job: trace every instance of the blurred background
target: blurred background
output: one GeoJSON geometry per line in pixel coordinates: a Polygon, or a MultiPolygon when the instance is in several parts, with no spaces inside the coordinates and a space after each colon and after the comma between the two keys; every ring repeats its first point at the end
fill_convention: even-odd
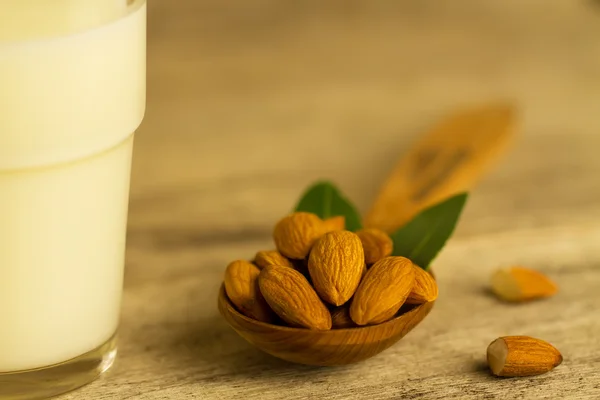
{"type": "Polygon", "coordinates": [[[373,399],[389,388],[398,397],[464,397],[532,398],[544,393],[558,393],[558,398],[596,393],[598,362],[598,321],[593,310],[598,309],[600,209],[600,1],[587,0],[359,0],[286,1],[264,0],[148,0],[148,92],[146,117],[136,136],[132,180],[120,360],[111,378],[89,387],[103,398],[234,398],[240,390],[263,398],[285,394],[301,399],[327,392],[373,399]],[[519,112],[518,134],[512,148],[472,191],[454,238],[434,262],[441,293],[432,316],[403,343],[378,361],[338,372],[284,365],[264,356],[236,335],[218,314],[215,303],[225,267],[231,260],[251,258],[258,250],[273,248],[271,236],[274,223],[292,208],[306,186],[320,178],[332,179],[363,213],[369,209],[383,181],[414,141],[455,110],[498,100],[513,101],[519,112]],[[481,371],[485,348],[495,336],[526,333],[560,345],[566,362],[550,377],[493,383],[481,371]],[[535,303],[516,310],[489,296],[487,285],[494,268],[520,264],[548,273],[562,288],[553,303],[535,303]]]}
{"type": "Polygon", "coordinates": [[[409,145],[447,113],[461,106],[502,99],[514,101],[520,112],[519,136],[513,148],[474,190],[457,234],[464,236],[490,232],[593,223],[593,216],[600,215],[599,159],[600,137],[600,5],[599,1],[498,0],[463,0],[448,2],[426,0],[380,1],[316,1],[286,2],[270,0],[182,0],[176,1],[154,0],[149,2],[148,63],[148,105],[145,120],[136,138],[130,217],[130,240],[135,246],[149,241],[175,245],[187,242],[209,247],[222,240],[243,240],[248,236],[268,240],[273,222],[292,207],[303,189],[317,178],[331,178],[364,211],[368,209],[381,183],[409,145]]]}

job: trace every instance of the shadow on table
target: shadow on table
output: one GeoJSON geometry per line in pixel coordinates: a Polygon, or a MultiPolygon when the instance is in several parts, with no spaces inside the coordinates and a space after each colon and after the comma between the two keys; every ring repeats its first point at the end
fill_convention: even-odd
{"type": "Polygon", "coordinates": [[[472,371],[478,374],[484,375],[487,377],[491,377],[489,367],[485,359],[480,359],[482,360],[477,360],[473,362],[472,369],[472,371]]]}
{"type": "MultiPolygon", "coordinates": [[[[172,356],[178,358],[181,363],[194,363],[205,372],[207,367],[211,369],[210,376],[210,381],[226,380],[233,375],[255,379],[268,378],[270,382],[278,378],[285,379],[286,375],[292,374],[296,377],[302,377],[320,380],[323,376],[324,371],[338,372],[342,370],[352,368],[352,366],[328,367],[309,366],[291,363],[277,358],[261,351],[247,342],[233,331],[219,315],[215,317],[189,324],[186,328],[175,335],[169,345],[169,351],[172,356]]],[[[205,378],[207,373],[203,373],[205,378]]]]}
{"type": "Polygon", "coordinates": [[[272,384],[291,376],[316,382],[321,381],[331,374],[349,370],[354,366],[348,366],[331,368],[307,366],[287,362],[266,354],[247,342],[234,331],[217,311],[216,300],[220,286],[215,284],[216,280],[203,281],[201,278],[187,277],[171,284],[178,285],[178,290],[167,299],[160,298],[162,290],[160,285],[152,286],[143,293],[148,302],[163,303],[152,312],[147,312],[136,319],[132,315],[122,327],[121,365],[124,369],[141,366],[146,373],[155,373],[162,377],[164,384],[183,381],[192,382],[230,383],[238,378],[257,380],[266,379],[272,384]]]}

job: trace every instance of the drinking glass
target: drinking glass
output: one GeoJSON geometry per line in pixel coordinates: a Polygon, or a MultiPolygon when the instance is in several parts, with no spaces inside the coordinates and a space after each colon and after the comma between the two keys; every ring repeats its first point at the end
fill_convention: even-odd
{"type": "Polygon", "coordinates": [[[122,290],[131,157],[134,133],[143,118],[145,105],[146,0],[3,0],[0,9],[0,399],[41,399],[71,390],[91,381],[111,366],[116,356],[116,338],[122,290]]]}

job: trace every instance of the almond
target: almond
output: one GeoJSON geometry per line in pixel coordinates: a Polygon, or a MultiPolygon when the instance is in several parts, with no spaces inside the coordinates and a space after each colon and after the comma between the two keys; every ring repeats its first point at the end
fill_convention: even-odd
{"type": "Polygon", "coordinates": [[[383,231],[375,228],[369,228],[357,231],[356,233],[359,237],[363,245],[365,256],[365,261],[368,265],[373,264],[383,258],[390,256],[393,250],[393,242],[389,235],[383,231]]]}
{"type": "Polygon", "coordinates": [[[257,268],[262,269],[269,265],[275,265],[286,266],[291,268],[295,268],[291,261],[275,250],[270,251],[258,251],[253,262],[259,267],[257,268]]]}
{"type": "Polygon", "coordinates": [[[261,271],[258,279],[261,292],[269,305],[279,317],[292,326],[301,327],[318,330],[330,330],[332,325],[331,315],[307,280],[300,272],[287,267],[270,265],[261,271]]]}
{"type": "Polygon", "coordinates": [[[403,257],[387,257],[374,264],[367,272],[354,295],[350,309],[350,316],[356,324],[363,325],[380,323],[383,318],[395,315],[407,298],[414,284],[415,274],[412,262],[408,259],[403,257]]]}
{"type": "Polygon", "coordinates": [[[345,230],[345,217],[343,216],[337,216],[329,218],[323,221],[327,232],[342,230],[345,230]]]}
{"type": "Polygon", "coordinates": [[[497,376],[510,377],[516,377],[536,375],[542,374],[551,370],[562,363],[562,356],[558,350],[548,343],[542,340],[526,336],[507,336],[496,339],[488,346],[487,353],[487,360],[493,374],[497,376]]]}
{"type": "Polygon", "coordinates": [[[308,267],[313,285],[320,298],[333,305],[339,306],[347,302],[352,296],[359,285],[364,267],[364,254],[361,242],[357,235],[349,231],[334,231],[326,234],[317,240],[310,254],[308,267]]]}
{"type": "Polygon", "coordinates": [[[296,212],[285,217],[277,223],[274,229],[273,237],[278,251],[285,256],[292,259],[302,259],[307,256],[316,240],[326,232],[326,227],[322,220],[316,215],[308,212],[296,212]]]}
{"type": "Polygon", "coordinates": [[[438,296],[438,287],[436,282],[432,275],[427,271],[414,264],[412,265],[415,272],[415,279],[413,287],[409,295],[406,300],[405,304],[420,304],[436,300],[438,296]]]}
{"type": "Polygon", "coordinates": [[[274,314],[267,304],[258,287],[258,278],[260,271],[256,266],[249,262],[244,260],[238,260],[230,263],[226,269],[224,282],[226,294],[230,300],[242,314],[259,321],[270,322],[274,321],[274,314]]]}
{"type": "Polygon", "coordinates": [[[349,306],[346,304],[340,307],[337,307],[331,310],[332,323],[332,327],[338,329],[357,327],[350,317],[349,310],[349,306]]]}
{"type": "Polygon", "coordinates": [[[511,267],[498,270],[493,274],[491,281],[492,290],[499,298],[505,301],[515,302],[519,302],[553,296],[558,290],[556,284],[543,274],[537,271],[522,267],[511,267]]]}
{"type": "Polygon", "coordinates": [[[386,322],[394,318],[398,313],[401,307],[400,305],[399,307],[395,307],[391,308],[386,312],[382,314],[378,317],[370,322],[371,325],[375,325],[380,324],[384,322],[386,322]]]}

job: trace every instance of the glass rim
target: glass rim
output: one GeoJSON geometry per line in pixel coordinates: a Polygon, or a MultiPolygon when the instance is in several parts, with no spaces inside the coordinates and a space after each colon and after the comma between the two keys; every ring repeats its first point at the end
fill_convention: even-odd
{"type": "Polygon", "coordinates": [[[63,40],[67,40],[73,37],[84,34],[111,26],[126,18],[135,12],[147,3],[147,0],[124,0],[126,3],[126,7],[123,12],[117,15],[112,15],[108,18],[71,30],[58,31],[53,33],[42,33],[31,36],[24,35],[24,38],[19,36],[4,38],[0,35],[0,58],[2,55],[2,49],[18,46],[24,46],[52,41],[63,40]]]}

